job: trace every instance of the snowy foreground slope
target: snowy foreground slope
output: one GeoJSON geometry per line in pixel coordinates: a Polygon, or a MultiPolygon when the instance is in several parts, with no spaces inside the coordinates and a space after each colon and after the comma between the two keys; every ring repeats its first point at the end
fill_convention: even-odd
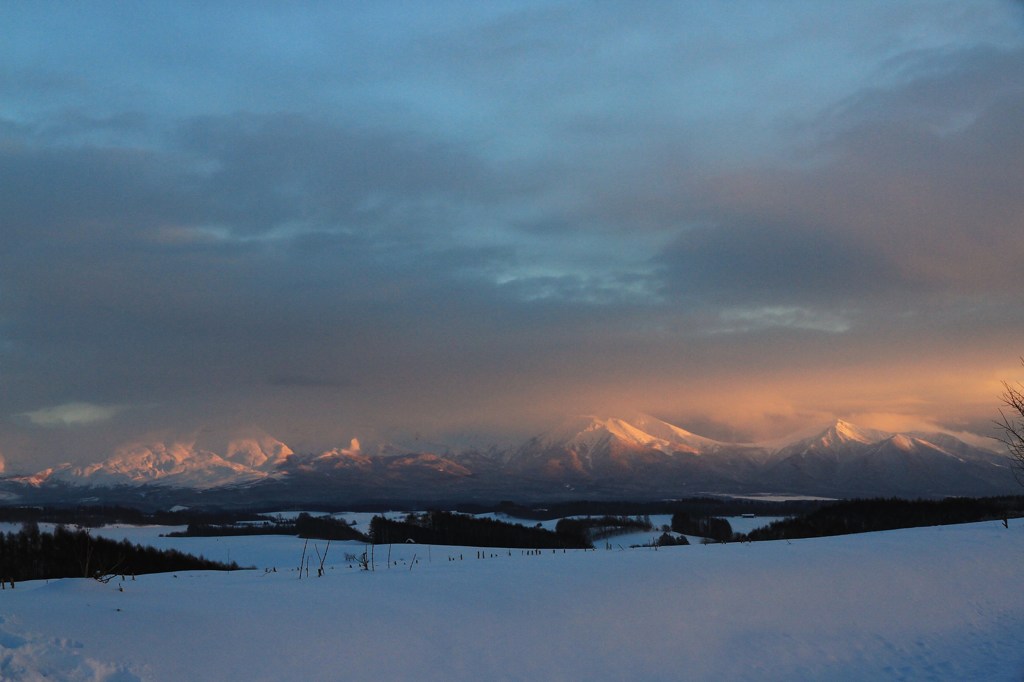
{"type": "Polygon", "coordinates": [[[325,577],[296,578],[302,541],[284,537],[200,539],[155,538],[153,529],[106,530],[103,534],[153,538],[151,542],[258,565],[257,570],[229,573],[202,572],[143,576],[123,584],[78,580],[24,583],[0,593],[0,680],[119,680],[724,680],[1020,680],[1024,674],[1024,598],[1020,570],[1024,563],[1024,522],[1015,521],[1006,529],[996,522],[797,541],[610,551],[527,554],[492,549],[480,560],[475,549],[405,545],[392,547],[392,567],[384,566],[387,547],[376,548],[377,571],[370,573],[348,568],[343,555],[362,547],[332,544],[325,577]]]}

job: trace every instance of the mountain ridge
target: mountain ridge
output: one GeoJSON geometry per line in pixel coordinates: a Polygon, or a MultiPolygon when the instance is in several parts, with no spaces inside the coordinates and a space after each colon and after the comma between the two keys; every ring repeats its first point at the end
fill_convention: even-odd
{"type": "Polygon", "coordinates": [[[1015,490],[1005,457],[967,443],[948,433],[893,433],[860,427],[838,418],[811,435],[764,443],[731,443],[704,437],[650,415],[636,414],[625,418],[582,414],[510,448],[458,449],[443,446],[422,450],[383,443],[365,450],[359,440],[317,453],[297,453],[282,442],[267,435],[231,440],[220,454],[187,441],[139,441],[122,446],[104,461],[84,466],[60,465],[26,476],[4,476],[4,482],[41,489],[51,485],[99,490],[116,486],[148,486],[205,491],[258,485],[263,489],[312,490],[371,495],[374,491],[431,494],[504,494],[520,490],[579,495],[651,496],[701,492],[731,493],[778,492],[840,496],[994,494],[1015,490]]]}

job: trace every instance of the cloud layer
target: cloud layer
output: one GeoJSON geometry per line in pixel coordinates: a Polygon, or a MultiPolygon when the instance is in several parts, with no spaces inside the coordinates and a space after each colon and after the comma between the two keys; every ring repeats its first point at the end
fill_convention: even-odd
{"type": "Polygon", "coordinates": [[[723,7],[514,2],[437,4],[430,12],[382,7],[100,5],[84,10],[15,5],[0,10],[10,35],[0,58],[0,449],[25,468],[61,459],[86,460],[140,434],[261,427],[298,447],[322,448],[393,430],[523,435],[565,412],[644,410],[721,435],[767,436],[835,415],[984,432],[997,403],[998,379],[1014,377],[1024,320],[1016,284],[1024,275],[1024,134],[1024,14],[1015,2],[867,3],[824,8],[817,3],[732,3],[723,7]]]}

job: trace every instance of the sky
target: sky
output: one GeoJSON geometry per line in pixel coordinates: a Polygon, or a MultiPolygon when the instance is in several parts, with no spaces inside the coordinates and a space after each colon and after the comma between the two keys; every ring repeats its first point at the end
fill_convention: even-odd
{"type": "Polygon", "coordinates": [[[991,1],[575,2],[547,0],[485,3],[10,2],[0,5],[0,450],[9,471],[94,459],[135,438],[220,438],[258,430],[308,452],[362,439],[416,435],[459,442],[525,438],[566,414],[646,412],[711,437],[739,440],[772,438],[838,417],[874,428],[943,430],[990,437],[1002,380],[1022,379],[1024,346],[1024,4],[991,1]]]}

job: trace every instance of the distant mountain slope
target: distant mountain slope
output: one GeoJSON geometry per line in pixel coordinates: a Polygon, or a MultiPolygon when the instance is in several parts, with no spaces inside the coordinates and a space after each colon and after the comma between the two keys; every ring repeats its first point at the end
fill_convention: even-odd
{"type": "Polygon", "coordinates": [[[429,450],[384,443],[364,450],[359,441],[318,453],[299,454],[270,436],[231,440],[222,455],[187,442],[140,442],[124,446],[103,462],[85,466],[61,465],[29,476],[7,477],[0,486],[0,499],[23,499],[36,492],[62,485],[62,490],[149,486],[207,491],[207,496],[230,487],[237,496],[247,487],[263,495],[286,494],[294,497],[344,495],[378,499],[398,495],[419,499],[447,498],[584,496],[649,498],[707,493],[741,494],[764,493],[817,495],[837,497],[891,495],[908,497],[1000,494],[1018,491],[1006,458],[943,433],[891,433],[862,428],[841,420],[789,441],[760,444],[733,444],[709,439],[648,415],[635,415],[629,418],[588,416],[574,418],[515,447],[465,450],[435,446],[429,450]]]}
{"type": "Polygon", "coordinates": [[[223,455],[199,447],[193,442],[136,442],[118,448],[112,456],[101,462],[83,466],[64,464],[38,473],[27,480],[40,486],[48,481],[99,487],[109,486],[155,484],[185,488],[206,489],[259,480],[275,474],[293,453],[286,444],[265,436],[231,441],[223,455]]]}
{"type": "Polygon", "coordinates": [[[762,479],[778,489],[812,490],[819,494],[866,495],[937,495],[988,494],[1014,491],[1006,458],[991,451],[972,446],[947,434],[895,434],[861,429],[842,421],[838,421],[817,435],[777,450],[762,479]]]}

